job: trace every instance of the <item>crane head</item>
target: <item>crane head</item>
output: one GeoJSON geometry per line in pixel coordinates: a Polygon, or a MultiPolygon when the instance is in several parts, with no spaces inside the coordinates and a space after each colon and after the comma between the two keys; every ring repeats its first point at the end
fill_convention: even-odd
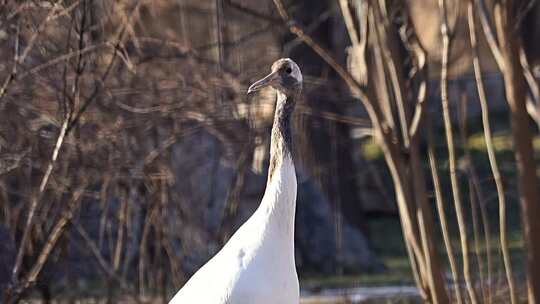
{"type": "Polygon", "coordinates": [[[300,69],[294,61],[288,58],[282,58],[274,62],[271,69],[271,73],[265,77],[257,81],[250,86],[247,93],[249,94],[265,87],[270,86],[286,95],[290,95],[301,88],[303,79],[300,69]]]}

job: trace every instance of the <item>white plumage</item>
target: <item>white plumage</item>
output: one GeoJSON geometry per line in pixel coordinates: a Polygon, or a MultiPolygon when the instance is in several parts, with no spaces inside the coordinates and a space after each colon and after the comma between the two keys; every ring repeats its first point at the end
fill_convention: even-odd
{"type": "Polygon", "coordinates": [[[277,90],[278,94],[271,144],[271,157],[268,183],[261,204],[255,212],[236,232],[222,249],[190,278],[169,303],[177,304],[299,304],[299,285],[295,266],[294,251],[294,223],[297,189],[297,182],[291,150],[292,144],[289,127],[289,118],[295,103],[294,99],[301,89],[302,76],[297,65],[291,59],[280,59],[273,64],[271,74],[251,86],[248,93],[266,86],[272,86],[277,90]]]}

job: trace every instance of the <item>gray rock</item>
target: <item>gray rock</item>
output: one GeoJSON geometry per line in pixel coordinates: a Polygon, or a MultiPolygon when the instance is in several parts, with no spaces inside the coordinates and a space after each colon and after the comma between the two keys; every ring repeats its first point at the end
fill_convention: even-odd
{"type": "Polygon", "coordinates": [[[327,274],[336,272],[339,268],[348,273],[356,273],[366,271],[376,271],[384,269],[384,266],[371,249],[367,239],[363,232],[357,229],[343,219],[341,226],[341,250],[338,250],[335,226],[334,213],[329,202],[314,181],[307,180],[299,184],[298,191],[296,223],[296,242],[298,261],[301,270],[327,274]]]}
{"type": "MultiPolygon", "coordinates": [[[[176,231],[181,242],[182,264],[187,273],[193,272],[221,248],[217,239],[227,207],[227,199],[233,179],[236,173],[235,162],[223,160],[219,152],[219,143],[209,134],[202,132],[195,136],[187,138],[173,147],[173,173],[177,181],[175,186],[184,198],[181,204],[189,215],[181,221],[171,212],[170,223],[172,231],[176,231]],[[188,171],[190,177],[185,176],[188,171]]],[[[384,269],[383,265],[374,253],[364,233],[343,219],[341,227],[341,250],[337,250],[335,215],[327,198],[314,180],[299,177],[296,222],[296,244],[297,262],[300,272],[307,271],[322,274],[336,273],[339,268],[348,273],[354,273],[384,269]]],[[[246,174],[237,209],[230,228],[233,233],[250,217],[260,204],[266,185],[266,169],[261,174],[250,169],[246,174]]]]}

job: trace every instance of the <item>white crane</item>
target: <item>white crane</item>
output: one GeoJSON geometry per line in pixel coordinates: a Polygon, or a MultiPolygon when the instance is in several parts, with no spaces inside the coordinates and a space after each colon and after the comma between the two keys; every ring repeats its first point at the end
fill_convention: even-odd
{"type": "Polygon", "coordinates": [[[265,193],[260,205],[254,213],[236,232],[219,252],[194,274],[168,304],[299,304],[299,286],[294,257],[294,228],[297,188],[296,174],[292,156],[292,139],[290,125],[290,118],[302,88],[302,75],[296,63],[289,58],[277,60],[272,66],[270,74],[250,86],[248,90],[248,94],[267,86],[273,87],[277,93],[277,100],[273,126],[271,134],[270,162],[265,193]]]}

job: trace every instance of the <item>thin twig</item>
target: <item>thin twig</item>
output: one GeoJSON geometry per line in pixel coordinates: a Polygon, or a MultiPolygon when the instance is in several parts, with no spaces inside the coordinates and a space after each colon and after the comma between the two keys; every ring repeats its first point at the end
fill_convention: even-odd
{"type": "Polygon", "coordinates": [[[114,51],[109,62],[106,69],[98,83],[95,84],[94,90],[86,100],[81,106],[70,122],[68,128],[68,132],[76,125],[81,117],[86,111],[88,107],[92,104],[103,89],[102,87],[109,75],[112,70],[116,57],[118,57],[119,50],[122,44],[124,39],[125,33],[129,24],[134,21],[132,19],[139,7],[141,2],[142,1],[138,0],[134,5],[128,17],[125,21],[123,26],[118,32],[116,42],[114,46],[114,51]]]}
{"type": "Polygon", "coordinates": [[[474,9],[471,1],[468,8],[468,20],[471,45],[471,49],[473,57],[473,65],[475,78],[481,109],[482,122],[484,137],[486,144],[490,166],[496,187],[497,194],[499,205],[499,224],[501,249],[503,256],[503,260],[512,304],[516,303],[515,291],[512,273],[512,269],[508,247],[506,221],[506,202],[504,189],[494,150],[492,134],[489,118],[489,112],[488,105],[482,78],[476,35],[476,29],[474,17],[474,9]]]}
{"type": "MultiPolygon", "coordinates": [[[[489,286],[488,286],[488,290],[486,290],[486,283],[489,285],[489,280],[486,282],[484,276],[484,265],[481,252],[481,243],[480,228],[478,222],[478,211],[477,213],[479,203],[477,199],[476,194],[478,191],[473,181],[473,175],[469,172],[469,198],[471,205],[471,215],[473,227],[473,239],[477,264],[478,272],[478,276],[481,293],[483,298],[486,303],[490,303],[488,294],[489,286]]],[[[473,165],[469,162],[469,166],[473,165]]],[[[487,247],[486,250],[490,250],[487,247]]]]}
{"type": "Polygon", "coordinates": [[[445,204],[441,189],[440,181],[438,173],[438,169],[434,146],[433,133],[430,127],[428,127],[428,155],[431,172],[435,194],[435,198],[438,216],[440,221],[443,238],[447,256],[449,261],[451,271],[454,284],[454,289],[456,296],[456,300],[458,304],[462,304],[462,299],[459,276],[457,269],[457,265],[453,251],[453,247],[450,238],[446,214],[444,207],[445,204]]]}
{"type": "Polygon", "coordinates": [[[396,130],[396,124],[392,110],[393,108],[391,102],[391,88],[388,80],[385,76],[389,73],[386,68],[383,47],[380,41],[380,37],[377,23],[379,22],[375,19],[375,15],[373,5],[367,7],[368,12],[365,14],[368,20],[367,23],[370,29],[370,35],[374,36],[374,43],[371,44],[373,65],[373,77],[371,75],[372,83],[377,83],[378,88],[376,91],[382,114],[392,133],[392,137],[397,137],[396,130]]]}
{"type": "Polygon", "coordinates": [[[52,250],[56,244],[58,240],[62,235],[67,225],[71,221],[74,212],[77,206],[81,196],[84,193],[86,186],[85,182],[73,192],[72,197],[68,205],[67,210],[64,211],[61,217],[56,224],[52,230],[44,247],[43,248],[34,265],[29,273],[23,283],[26,286],[31,283],[35,282],[49,256],[52,250]]]}
{"type": "Polygon", "coordinates": [[[480,241],[478,220],[477,211],[477,207],[481,192],[479,179],[474,168],[473,161],[469,147],[466,145],[467,139],[468,100],[465,91],[460,94],[458,117],[460,141],[464,151],[465,170],[469,186],[469,198],[471,210],[471,216],[473,231],[473,241],[475,248],[474,253],[476,257],[478,274],[478,283],[480,287],[481,294],[484,300],[488,298],[485,288],[483,272],[483,261],[480,249],[480,241]]]}
{"type": "MultiPolygon", "coordinates": [[[[8,86],[16,80],[17,74],[16,66],[23,64],[34,45],[37,38],[45,28],[48,23],[54,19],[56,8],[57,6],[62,4],[63,0],[58,0],[52,4],[47,15],[41,22],[34,33],[28,40],[26,46],[23,50],[20,55],[16,52],[13,70],[7,77],[0,91],[0,102],[8,90],[8,86]]],[[[63,10],[67,13],[73,9],[78,5],[73,5],[63,10]]],[[[17,49],[18,47],[19,33],[19,29],[17,29],[16,44],[17,49]]],[[[78,4],[78,1],[75,2],[78,4]]]]}
{"type": "Polygon", "coordinates": [[[19,58],[20,36],[20,20],[17,24],[15,39],[14,52],[14,56],[11,73],[8,76],[0,89],[0,102],[2,98],[6,93],[10,84],[15,80],[17,73],[17,68],[19,64],[20,59],[19,58]]]}
{"type": "Polygon", "coordinates": [[[456,171],[456,159],[451,119],[449,111],[448,88],[448,65],[450,45],[450,36],[448,30],[447,12],[445,0],[439,0],[439,4],[441,23],[441,33],[443,45],[441,79],[440,88],[441,86],[441,100],[448,152],[451,185],[460,237],[463,261],[463,270],[465,281],[471,302],[473,304],[477,304],[477,298],[471,278],[469,256],[469,246],[465,219],[460,194],[458,181],[456,171]]]}
{"type": "Polygon", "coordinates": [[[48,182],[53,169],[58,157],[60,148],[62,147],[66,133],[70,116],[68,114],[64,120],[62,127],[58,136],[54,150],[46,171],[40,183],[38,193],[32,196],[31,204],[19,248],[14,266],[12,272],[12,282],[15,283],[18,281],[18,276],[27,243],[37,207],[44,190],[48,182]]]}
{"type": "Polygon", "coordinates": [[[102,269],[110,278],[117,282],[122,290],[131,298],[137,303],[143,303],[138,297],[134,296],[127,283],[112,270],[113,268],[105,259],[102,255],[99,249],[83,227],[79,223],[75,222],[73,225],[78,233],[79,233],[85,242],[86,246],[94,256],[102,269]]]}
{"type": "Polygon", "coordinates": [[[487,42],[497,64],[500,70],[504,73],[505,67],[504,60],[499,46],[495,35],[493,31],[492,27],[485,5],[485,0],[476,0],[476,8],[479,15],[484,34],[487,42]]]}
{"type": "Polygon", "coordinates": [[[377,5],[373,5],[372,12],[372,16],[374,21],[372,25],[374,31],[377,44],[383,55],[381,59],[384,59],[383,64],[386,68],[388,77],[390,78],[390,82],[393,93],[393,99],[398,111],[398,116],[401,132],[404,148],[406,149],[410,146],[409,131],[408,127],[409,123],[408,118],[405,112],[405,101],[403,96],[402,87],[400,84],[398,70],[396,66],[391,52],[385,27],[380,7],[377,5]]]}
{"type": "Polygon", "coordinates": [[[114,45],[109,42],[105,42],[85,47],[87,48],[77,50],[57,57],[48,61],[47,62],[34,67],[18,75],[17,80],[23,80],[28,77],[36,74],[40,72],[45,69],[49,68],[57,64],[68,61],[69,59],[96,51],[102,48],[108,47],[114,50],[114,45]]]}
{"type": "Polygon", "coordinates": [[[349,7],[349,1],[347,0],[339,0],[339,3],[345,24],[347,28],[351,42],[353,46],[358,45],[360,42],[361,38],[356,29],[355,24],[352,17],[351,11],[349,7]]]}
{"type": "Polygon", "coordinates": [[[257,11],[253,9],[244,6],[240,4],[236,3],[231,0],[225,0],[225,4],[229,7],[239,11],[243,13],[244,14],[249,15],[255,18],[269,22],[276,25],[282,25],[281,20],[276,18],[257,11]]]}
{"type": "Polygon", "coordinates": [[[522,47],[520,50],[520,61],[523,68],[524,75],[530,90],[531,98],[527,98],[527,103],[526,105],[527,111],[531,117],[536,123],[540,130],[540,88],[537,80],[533,73],[529,64],[525,51],[522,47]]]}

